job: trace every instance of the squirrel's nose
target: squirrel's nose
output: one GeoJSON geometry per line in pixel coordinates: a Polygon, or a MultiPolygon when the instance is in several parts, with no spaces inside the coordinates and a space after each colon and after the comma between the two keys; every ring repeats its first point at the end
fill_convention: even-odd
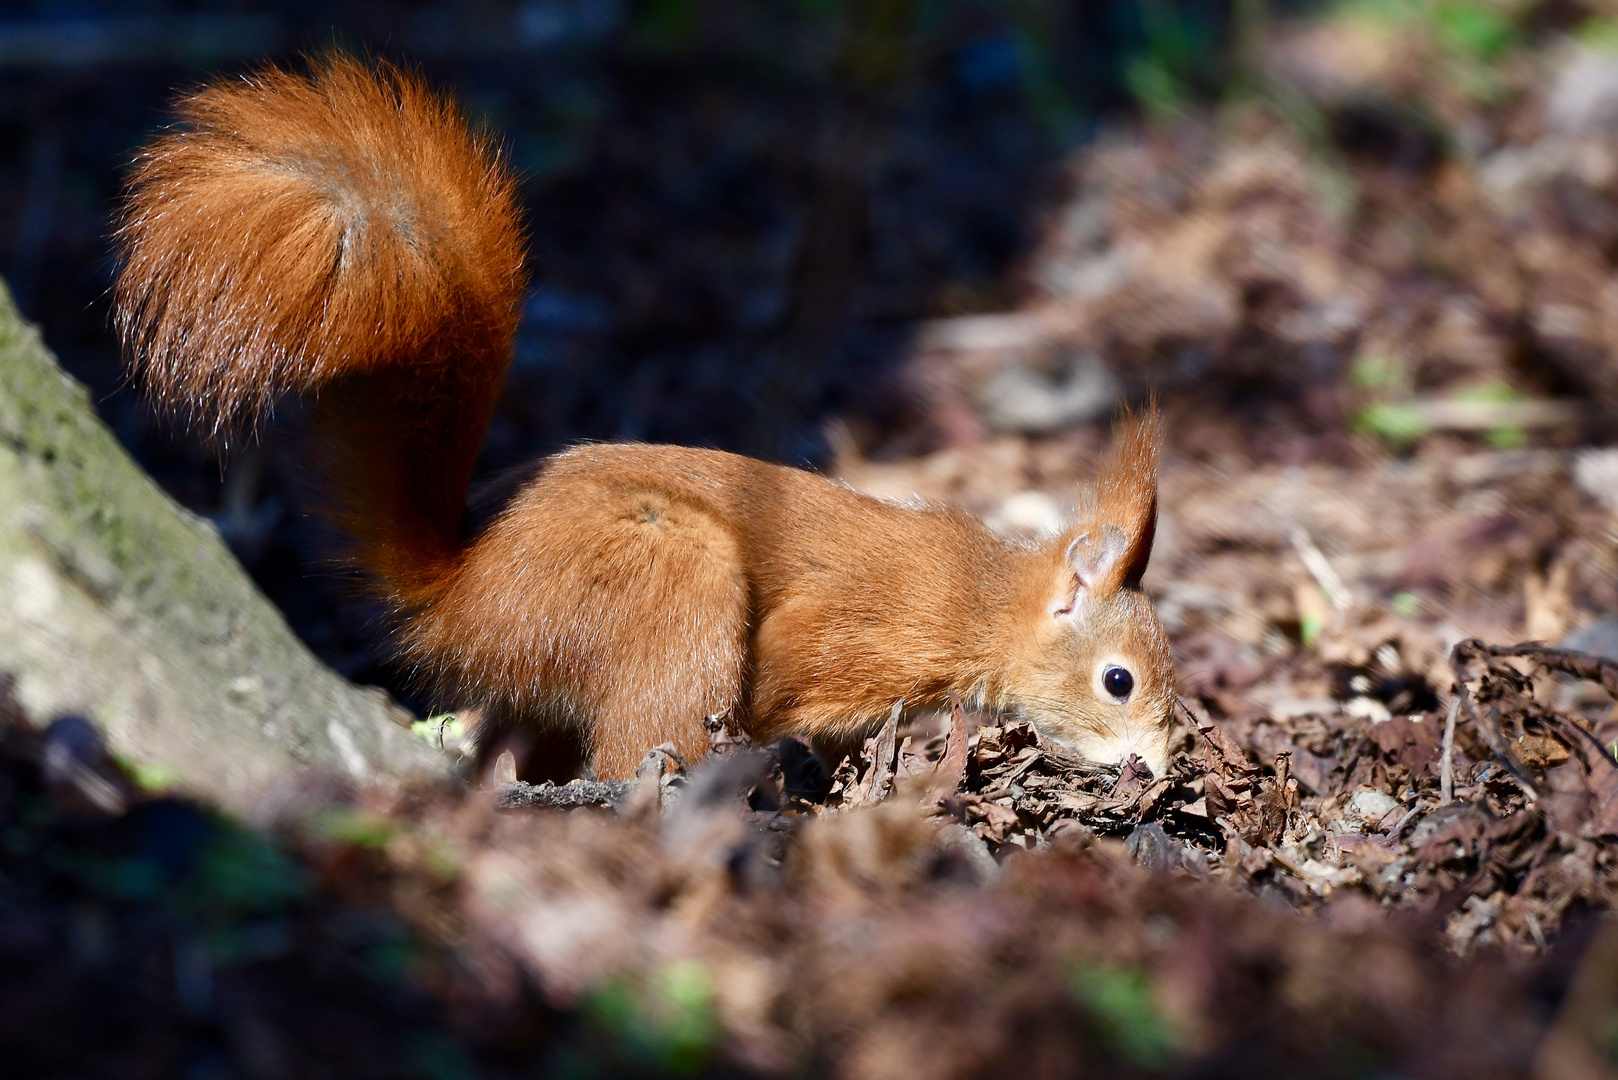
{"type": "Polygon", "coordinates": [[[1121,763],[1128,760],[1131,755],[1136,756],[1150,768],[1154,777],[1161,777],[1166,774],[1168,766],[1167,741],[1163,732],[1157,731],[1126,730],[1121,734],[1100,739],[1086,754],[1104,763],[1121,763]]]}

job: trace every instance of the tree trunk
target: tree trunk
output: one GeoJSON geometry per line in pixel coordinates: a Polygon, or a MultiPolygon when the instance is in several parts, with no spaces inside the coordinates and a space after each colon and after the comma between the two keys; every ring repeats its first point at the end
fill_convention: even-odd
{"type": "Polygon", "coordinates": [[[294,636],[277,610],[257,590],[212,527],[176,505],[141,471],[95,414],[85,390],[61,370],[0,283],[0,674],[15,679],[13,693],[30,716],[42,719],[69,712],[83,715],[104,731],[111,751],[150,777],[170,777],[177,787],[236,811],[249,811],[277,777],[310,766],[373,782],[415,773],[446,774],[450,761],[402,727],[411,717],[379,691],[353,687],[318,662],[294,636]]]}

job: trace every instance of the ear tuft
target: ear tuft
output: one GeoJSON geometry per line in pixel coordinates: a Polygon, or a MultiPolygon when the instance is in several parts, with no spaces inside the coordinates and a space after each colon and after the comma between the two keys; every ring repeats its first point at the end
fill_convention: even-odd
{"type": "Polygon", "coordinates": [[[1137,586],[1146,569],[1155,537],[1158,497],[1158,469],[1161,441],[1161,422],[1154,397],[1139,414],[1125,416],[1117,433],[1112,459],[1099,477],[1089,509],[1075,524],[1074,538],[1068,549],[1068,560],[1082,585],[1091,595],[1107,595],[1121,588],[1137,586]]]}

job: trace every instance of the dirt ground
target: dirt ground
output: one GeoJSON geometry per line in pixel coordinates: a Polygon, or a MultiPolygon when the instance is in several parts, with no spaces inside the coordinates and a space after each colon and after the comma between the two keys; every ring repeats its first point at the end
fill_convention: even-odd
{"type": "MultiPolygon", "coordinates": [[[[134,783],[75,721],[8,715],[0,756],[0,1051],[34,1075],[161,1076],[1001,1076],[1608,1077],[1618,1066],[1618,696],[1618,32],[1593,6],[1366,4],[1269,29],[1232,97],[1216,110],[1169,102],[1073,152],[995,311],[914,322],[876,396],[851,400],[824,428],[828,472],[877,495],[957,501],[1011,535],[1056,527],[1102,459],[1117,402],[1159,397],[1168,435],[1157,546],[1145,582],[1175,642],[1182,725],[1168,774],[1081,762],[1025,725],[962,711],[897,716],[853,758],[822,770],[795,745],[762,749],[721,730],[701,763],[655,751],[628,784],[361,792],[322,778],[293,779],[250,829],[134,783]]],[[[519,370],[505,412],[520,418],[532,381],[519,370]]],[[[441,717],[418,727],[453,748],[456,728],[441,717]]]]}

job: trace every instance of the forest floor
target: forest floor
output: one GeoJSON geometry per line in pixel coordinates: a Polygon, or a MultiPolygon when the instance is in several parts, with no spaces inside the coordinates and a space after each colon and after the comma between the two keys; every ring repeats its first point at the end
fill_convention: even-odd
{"type": "Polygon", "coordinates": [[[1482,62],[1433,27],[1339,17],[1277,33],[1248,97],[1220,111],[1119,128],[1073,156],[1011,310],[925,322],[911,338],[878,421],[854,411],[828,428],[832,474],[880,496],[955,500],[1009,534],[1036,535],[1060,521],[1103,455],[1115,400],[1159,394],[1168,431],[1157,547],[1145,582],[1174,640],[1183,709],[1168,775],[1081,762],[1025,725],[959,710],[899,716],[828,777],[792,746],[762,750],[721,730],[701,763],[654,751],[632,783],[357,790],[324,778],[291,779],[250,828],[133,782],[80,722],[0,712],[0,1049],[30,1075],[315,1077],[552,1075],[1155,1076],[1607,1077],[1618,1067],[1618,783],[1618,57],[1595,32],[1482,62]]]}

